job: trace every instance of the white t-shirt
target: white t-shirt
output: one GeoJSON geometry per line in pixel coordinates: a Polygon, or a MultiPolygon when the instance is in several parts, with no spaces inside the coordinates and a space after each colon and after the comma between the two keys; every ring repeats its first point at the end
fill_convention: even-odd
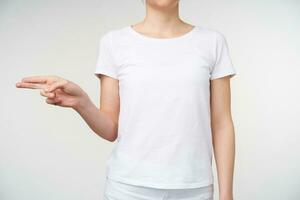
{"type": "Polygon", "coordinates": [[[99,45],[99,52],[95,75],[104,74],[119,80],[120,108],[117,143],[110,156],[107,165],[107,177],[117,181],[135,185],[166,189],[187,188],[195,188],[205,186],[213,183],[212,162],[212,138],[210,120],[210,80],[229,75],[234,76],[236,72],[232,64],[227,44],[223,34],[216,30],[197,26],[183,35],[171,38],[157,38],[144,35],[135,31],[130,25],[121,28],[108,31],[101,39],[99,45]]]}

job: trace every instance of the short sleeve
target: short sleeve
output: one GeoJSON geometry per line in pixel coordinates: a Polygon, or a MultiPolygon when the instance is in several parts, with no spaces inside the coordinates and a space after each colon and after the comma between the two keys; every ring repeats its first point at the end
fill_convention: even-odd
{"type": "Polygon", "coordinates": [[[232,62],[229,51],[228,46],[226,39],[223,34],[217,31],[215,31],[214,60],[215,61],[212,67],[211,66],[210,76],[210,80],[211,80],[223,77],[231,74],[230,78],[236,75],[236,70],[232,63],[232,62]]]}
{"type": "Polygon", "coordinates": [[[97,59],[96,68],[94,72],[94,73],[98,78],[98,74],[103,74],[109,76],[113,78],[118,79],[118,68],[114,59],[113,54],[112,47],[112,43],[111,34],[107,33],[100,39],[100,40],[98,48],[98,55],[97,59]]]}

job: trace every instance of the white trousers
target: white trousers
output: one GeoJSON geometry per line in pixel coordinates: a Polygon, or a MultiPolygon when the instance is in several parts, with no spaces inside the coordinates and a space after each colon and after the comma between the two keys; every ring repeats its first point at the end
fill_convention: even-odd
{"type": "Polygon", "coordinates": [[[213,184],[206,186],[198,188],[178,189],[163,189],[148,187],[134,185],[116,181],[112,180],[113,179],[106,178],[104,190],[104,200],[214,200],[213,196],[214,190],[213,184]]]}

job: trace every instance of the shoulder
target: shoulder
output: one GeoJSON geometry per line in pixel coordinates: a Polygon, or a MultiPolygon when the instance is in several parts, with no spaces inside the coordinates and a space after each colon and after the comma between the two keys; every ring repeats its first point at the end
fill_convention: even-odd
{"type": "Polygon", "coordinates": [[[113,48],[113,46],[119,42],[115,40],[119,40],[123,34],[124,30],[124,27],[120,28],[116,28],[104,31],[99,37],[99,39],[98,41],[100,46],[102,46],[108,48],[113,48]]]}
{"type": "Polygon", "coordinates": [[[211,42],[210,43],[215,49],[217,46],[221,46],[227,43],[226,38],[224,33],[218,29],[214,28],[210,28],[206,27],[198,26],[197,29],[199,37],[200,38],[204,39],[211,42]]]}
{"type": "Polygon", "coordinates": [[[212,39],[220,39],[225,38],[224,34],[219,30],[215,28],[211,28],[202,26],[198,26],[197,24],[196,28],[197,26],[197,31],[198,33],[211,38],[212,39]]]}
{"type": "Polygon", "coordinates": [[[102,35],[101,39],[106,40],[114,40],[119,38],[123,36],[126,31],[127,27],[122,27],[120,28],[116,28],[105,31],[102,35]]]}

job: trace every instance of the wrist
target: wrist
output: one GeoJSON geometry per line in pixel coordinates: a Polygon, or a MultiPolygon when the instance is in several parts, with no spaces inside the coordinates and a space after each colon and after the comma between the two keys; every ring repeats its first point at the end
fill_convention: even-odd
{"type": "Polygon", "coordinates": [[[90,105],[91,101],[88,95],[86,94],[85,93],[82,97],[78,98],[78,99],[74,105],[72,106],[74,110],[77,110],[75,111],[80,112],[90,105]]]}

